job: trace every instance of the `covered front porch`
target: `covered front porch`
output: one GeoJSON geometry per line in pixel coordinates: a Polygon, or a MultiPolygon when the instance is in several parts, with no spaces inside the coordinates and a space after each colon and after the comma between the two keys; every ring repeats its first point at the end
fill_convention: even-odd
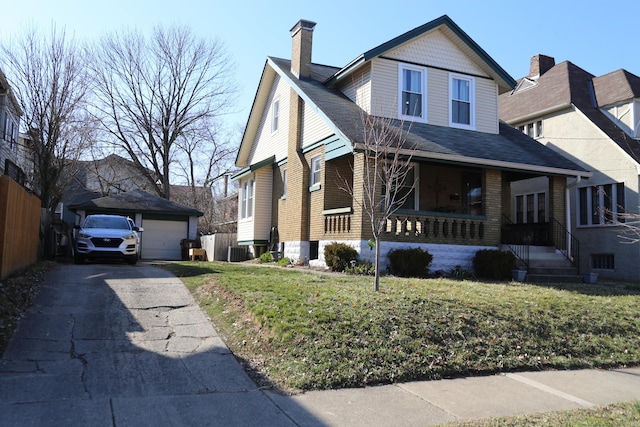
{"type": "MultiPolygon", "coordinates": [[[[430,162],[415,162],[414,175],[408,178],[408,182],[416,182],[415,186],[408,185],[406,190],[409,194],[404,204],[386,220],[382,241],[409,245],[446,245],[512,249],[524,264],[528,263],[528,252],[521,248],[532,245],[554,246],[572,260],[577,260],[580,244],[567,233],[567,176],[550,176],[534,173],[430,162]],[[532,179],[543,178],[544,187],[537,186],[534,198],[518,193],[515,183],[532,179]]],[[[371,228],[358,205],[345,198],[325,199],[322,235],[319,239],[325,241],[369,240],[372,236],[371,228]]]]}

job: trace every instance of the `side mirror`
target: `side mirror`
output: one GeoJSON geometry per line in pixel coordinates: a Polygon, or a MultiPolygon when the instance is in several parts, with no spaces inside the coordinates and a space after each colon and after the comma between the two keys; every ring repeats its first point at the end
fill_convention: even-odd
{"type": "Polygon", "coordinates": [[[78,230],[82,228],[81,227],[79,224],[75,224],[73,228],[78,230]]]}
{"type": "Polygon", "coordinates": [[[143,227],[139,227],[135,226],[134,225],[133,230],[137,232],[142,232],[144,231],[143,227]]]}

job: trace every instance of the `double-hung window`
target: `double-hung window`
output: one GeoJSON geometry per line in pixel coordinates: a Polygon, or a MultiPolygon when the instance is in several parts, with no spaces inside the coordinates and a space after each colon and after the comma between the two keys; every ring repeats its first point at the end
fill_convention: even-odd
{"type": "Polygon", "coordinates": [[[310,191],[316,190],[320,188],[321,180],[321,174],[322,160],[320,155],[312,158],[311,161],[311,166],[310,187],[310,191]]]}
{"type": "Polygon", "coordinates": [[[450,110],[449,114],[450,126],[469,129],[475,129],[475,80],[471,77],[455,74],[450,74],[449,80],[450,92],[450,110]]]}
{"type": "Polygon", "coordinates": [[[405,64],[399,64],[399,118],[414,121],[427,121],[426,108],[426,69],[422,67],[412,66],[405,64]]]}
{"type": "Polygon", "coordinates": [[[581,226],[603,225],[621,223],[625,222],[625,189],[623,183],[613,183],[588,187],[578,188],[578,224],[581,226]]]}
{"type": "Polygon", "coordinates": [[[254,182],[252,178],[251,180],[245,181],[242,186],[241,197],[241,205],[240,207],[241,219],[249,218],[253,216],[253,202],[254,182]]]}

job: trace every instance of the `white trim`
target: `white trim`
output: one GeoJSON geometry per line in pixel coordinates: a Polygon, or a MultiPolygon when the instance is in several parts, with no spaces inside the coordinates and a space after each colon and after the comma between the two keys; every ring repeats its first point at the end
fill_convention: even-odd
{"type": "Polygon", "coordinates": [[[278,132],[279,128],[280,106],[280,99],[281,98],[277,97],[273,100],[271,108],[271,134],[275,134],[278,132]]]}
{"type": "Polygon", "coordinates": [[[476,116],[475,112],[476,108],[475,89],[475,78],[470,76],[456,73],[449,73],[449,92],[448,105],[449,127],[472,130],[476,130],[476,116]],[[454,79],[469,82],[469,109],[470,107],[469,116],[469,124],[453,122],[453,113],[452,102],[454,101],[453,96],[453,91],[454,87],[453,84],[454,79]]]}
{"type": "Polygon", "coordinates": [[[398,118],[410,121],[422,122],[426,123],[428,119],[427,110],[427,97],[428,93],[427,88],[427,68],[403,63],[398,63],[398,118]],[[403,82],[404,84],[403,74],[403,70],[407,70],[419,72],[421,77],[420,81],[421,85],[421,116],[409,115],[403,115],[403,99],[402,94],[404,91],[403,82]]]}

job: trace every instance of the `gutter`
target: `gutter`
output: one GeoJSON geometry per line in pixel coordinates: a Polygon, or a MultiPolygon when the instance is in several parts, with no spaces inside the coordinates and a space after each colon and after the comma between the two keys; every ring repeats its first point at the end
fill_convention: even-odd
{"type": "Polygon", "coordinates": [[[503,161],[490,160],[479,158],[467,157],[436,153],[431,153],[427,156],[419,155],[424,152],[417,152],[413,150],[405,150],[399,150],[400,155],[409,156],[416,158],[438,160],[457,163],[461,163],[489,167],[497,169],[520,170],[535,172],[543,174],[588,178],[594,175],[589,171],[583,171],[526,164],[503,161]]]}

